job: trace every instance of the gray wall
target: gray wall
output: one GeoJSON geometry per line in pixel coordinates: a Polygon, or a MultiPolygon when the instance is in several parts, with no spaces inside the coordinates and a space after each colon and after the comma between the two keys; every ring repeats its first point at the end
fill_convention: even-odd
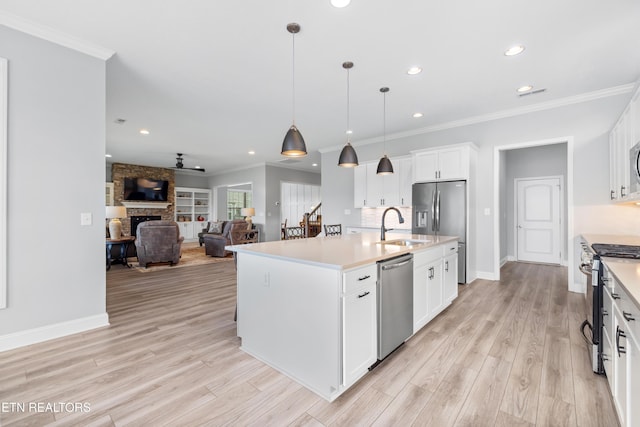
{"type": "MultiPolygon", "coordinates": [[[[505,201],[503,219],[506,215],[506,248],[507,256],[516,257],[515,236],[516,227],[515,210],[514,206],[516,202],[514,184],[514,179],[550,176],[562,176],[564,190],[562,225],[566,226],[568,217],[566,208],[567,202],[566,184],[567,180],[567,144],[555,144],[543,146],[519,149],[505,151],[504,191],[501,195],[501,202],[505,201]]],[[[564,261],[567,261],[567,250],[566,239],[563,239],[562,251],[564,261]]],[[[561,228],[562,236],[566,235],[565,229],[561,228]]]]}
{"type": "Polygon", "coordinates": [[[499,163],[500,170],[499,172],[500,180],[499,184],[500,202],[500,258],[501,262],[505,261],[508,255],[507,232],[507,201],[506,194],[507,170],[506,161],[507,151],[500,151],[499,156],[499,163]]]}
{"type": "MultiPolygon", "coordinates": [[[[486,121],[482,123],[400,138],[394,138],[392,133],[387,139],[387,151],[390,156],[406,155],[412,150],[471,141],[478,145],[477,200],[475,212],[471,212],[471,219],[475,218],[477,230],[476,246],[477,268],[480,274],[494,275],[494,258],[493,193],[494,147],[566,136],[574,136],[574,219],[585,212],[589,215],[589,224],[600,224],[608,219],[592,211],[591,206],[608,204],[608,186],[609,179],[607,134],[631,98],[631,94],[624,94],[517,116],[486,121]],[[487,216],[482,213],[485,208],[490,208],[491,214],[487,216]]],[[[323,213],[345,224],[353,224],[360,219],[359,209],[353,209],[353,171],[337,167],[338,150],[322,154],[322,183],[323,213]],[[345,215],[345,209],[351,209],[351,215],[345,215]]],[[[356,141],[355,147],[361,162],[376,160],[382,152],[381,143],[359,146],[356,141]]],[[[579,234],[589,227],[577,222],[574,234],[579,234]]]]}
{"type": "Polygon", "coordinates": [[[252,186],[252,198],[256,214],[252,219],[253,223],[262,231],[261,240],[264,240],[265,208],[266,204],[265,199],[265,194],[266,170],[264,165],[249,168],[209,177],[209,188],[220,190],[213,193],[216,198],[216,219],[224,219],[226,208],[226,186],[233,185],[250,183],[252,186]]]}
{"type": "MultiPolygon", "coordinates": [[[[210,188],[223,187],[236,184],[247,183],[252,183],[252,194],[256,215],[252,220],[261,230],[261,241],[280,240],[280,209],[276,204],[280,198],[280,183],[284,181],[317,185],[321,184],[320,174],[267,165],[263,165],[218,175],[209,178],[210,188]]],[[[218,195],[218,205],[224,200],[221,195],[218,195]]]]}
{"type": "Polygon", "coordinates": [[[8,308],[0,311],[0,336],[58,323],[105,315],[104,209],[105,149],[105,62],[0,25],[0,55],[9,61],[8,144],[8,308]],[[92,213],[93,223],[89,226],[80,226],[81,212],[92,213]]]}

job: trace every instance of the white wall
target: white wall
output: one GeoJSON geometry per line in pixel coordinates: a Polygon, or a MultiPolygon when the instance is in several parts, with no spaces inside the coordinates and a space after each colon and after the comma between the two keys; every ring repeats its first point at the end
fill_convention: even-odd
{"type": "MultiPolygon", "coordinates": [[[[598,224],[609,220],[603,213],[595,208],[584,212],[585,207],[608,205],[608,133],[630,99],[632,93],[628,93],[502,119],[493,120],[471,125],[400,138],[394,138],[393,134],[387,136],[387,151],[390,157],[406,155],[412,150],[471,141],[478,145],[477,200],[475,212],[471,212],[471,218],[475,218],[477,230],[476,247],[476,260],[479,274],[490,276],[494,274],[493,181],[493,147],[523,142],[543,140],[566,136],[574,136],[574,190],[575,218],[580,220],[575,223],[575,235],[584,231],[581,215],[589,215],[588,224],[598,224]],[[485,208],[491,208],[491,216],[482,215],[485,208]]],[[[353,171],[337,167],[338,150],[322,154],[322,182],[323,214],[341,219],[342,224],[354,225],[360,217],[359,209],[353,209],[353,171]],[[349,209],[352,215],[345,215],[345,209],[349,209]]],[[[361,146],[354,142],[360,162],[375,161],[382,151],[381,143],[361,146]]],[[[624,228],[621,224],[611,226],[622,234],[624,228]]]]}
{"type": "Polygon", "coordinates": [[[32,338],[43,339],[107,323],[105,299],[104,219],[105,139],[105,65],[103,61],[13,30],[0,25],[0,56],[9,60],[8,145],[8,307],[0,312],[0,350],[28,343],[32,338]],[[81,212],[91,213],[93,222],[90,226],[80,226],[81,212]]]}
{"type": "Polygon", "coordinates": [[[567,223],[567,196],[566,192],[567,176],[567,143],[562,143],[535,147],[510,150],[505,150],[504,193],[500,200],[505,202],[506,226],[506,246],[507,256],[516,257],[515,236],[516,225],[515,212],[515,194],[514,183],[515,179],[550,176],[562,176],[564,188],[563,201],[563,212],[561,233],[563,261],[567,262],[567,247],[566,232],[564,227],[567,223]]]}

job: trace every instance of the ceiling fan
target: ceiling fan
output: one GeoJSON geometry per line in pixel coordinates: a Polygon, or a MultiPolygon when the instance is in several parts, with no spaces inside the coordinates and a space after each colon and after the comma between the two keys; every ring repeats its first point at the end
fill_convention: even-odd
{"type": "Polygon", "coordinates": [[[175,167],[171,167],[174,169],[185,170],[193,170],[202,172],[206,172],[204,168],[195,167],[197,168],[190,168],[184,167],[183,162],[183,153],[177,153],[177,159],[176,157],[177,162],[175,167]]]}

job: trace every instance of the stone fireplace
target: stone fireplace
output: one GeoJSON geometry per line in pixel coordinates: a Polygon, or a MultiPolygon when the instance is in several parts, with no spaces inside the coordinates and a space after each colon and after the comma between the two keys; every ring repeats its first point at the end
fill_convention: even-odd
{"type": "Polygon", "coordinates": [[[165,180],[169,182],[167,207],[158,208],[150,207],[150,204],[145,204],[140,208],[127,207],[127,219],[122,219],[122,227],[123,235],[134,235],[135,230],[132,226],[132,217],[139,217],[159,219],[164,220],[174,220],[175,198],[175,171],[171,169],[117,163],[112,164],[112,175],[114,198],[114,203],[117,207],[123,205],[124,183],[124,178],[150,178],[160,180],[165,180]]]}

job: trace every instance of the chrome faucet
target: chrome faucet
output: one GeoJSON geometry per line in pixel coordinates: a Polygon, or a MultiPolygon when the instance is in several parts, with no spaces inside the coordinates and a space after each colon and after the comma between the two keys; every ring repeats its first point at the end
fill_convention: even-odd
{"type": "Polygon", "coordinates": [[[389,229],[385,228],[385,217],[387,213],[389,210],[393,210],[397,212],[399,220],[399,223],[404,223],[404,219],[401,214],[401,213],[397,208],[393,207],[388,207],[384,212],[382,216],[381,234],[381,238],[380,236],[381,241],[385,241],[385,232],[393,229],[389,229]]]}

